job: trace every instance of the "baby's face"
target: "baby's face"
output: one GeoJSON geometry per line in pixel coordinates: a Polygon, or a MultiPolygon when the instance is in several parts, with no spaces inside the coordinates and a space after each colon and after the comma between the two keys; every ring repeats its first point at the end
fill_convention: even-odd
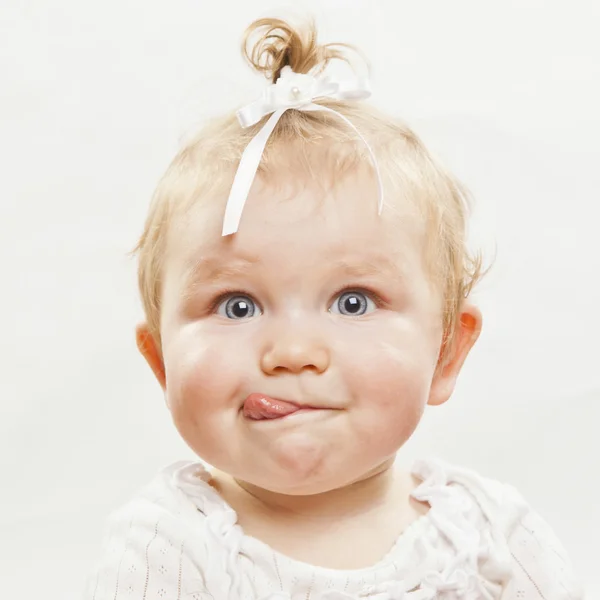
{"type": "Polygon", "coordinates": [[[403,207],[386,208],[378,217],[375,182],[363,175],[346,176],[328,195],[310,185],[283,197],[281,192],[258,181],[249,197],[237,235],[221,238],[223,206],[219,201],[190,213],[171,237],[166,260],[161,328],[167,400],[176,426],[188,445],[206,462],[236,478],[272,491],[291,494],[311,494],[337,488],[356,480],[389,461],[414,432],[430,396],[442,338],[441,301],[428,280],[423,257],[423,224],[403,207]],[[252,420],[244,415],[243,404],[249,395],[257,393],[318,409],[275,420],[252,420]]]}

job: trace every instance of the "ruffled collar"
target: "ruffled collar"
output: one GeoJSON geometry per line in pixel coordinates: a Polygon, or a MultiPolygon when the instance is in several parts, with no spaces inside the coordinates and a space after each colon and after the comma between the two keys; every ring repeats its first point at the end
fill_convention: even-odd
{"type": "MultiPolygon", "coordinates": [[[[308,568],[338,579],[379,568],[396,560],[398,547],[429,557],[420,568],[403,574],[396,568],[396,578],[390,575],[390,580],[374,585],[366,585],[355,594],[333,590],[311,595],[312,600],[465,600],[498,600],[511,574],[510,556],[503,537],[488,513],[481,517],[483,512],[472,495],[464,493],[464,488],[474,485],[471,472],[453,467],[439,460],[420,460],[413,465],[412,473],[422,482],[411,494],[416,500],[429,503],[431,508],[402,534],[393,549],[376,565],[365,569],[346,571],[316,567],[284,557],[260,541],[245,535],[237,520],[237,514],[209,483],[211,475],[201,463],[188,464],[175,471],[173,483],[189,497],[206,519],[207,547],[220,548],[219,561],[225,568],[230,577],[227,593],[226,599],[237,600],[243,597],[242,571],[238,563],[241,552],[258,548],[258,553],[278,556],[297,566],[299,571],[308,568]],[[440,552],[429,536],[419,534],[425,527],[431,527],[454,548],[451,554],[440,552]]],[[[224,592],[221,573],[209,568],[206,574],[206,587],[224,592]]],[[[260,600],[296,600],[294,594],[277,592],[260,598],[260,600]]]]}

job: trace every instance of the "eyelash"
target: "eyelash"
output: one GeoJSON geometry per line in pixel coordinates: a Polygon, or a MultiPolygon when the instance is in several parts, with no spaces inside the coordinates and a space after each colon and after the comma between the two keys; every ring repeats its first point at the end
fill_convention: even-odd
{"type": "Polygon", "coordinates": [[[364,287],[359,286],[355,286],[349,285],[350,286],[345,286],[340,289],[333,294],[332,298],[335,298],[347,292],[359,292],[364,294],[370,297],[378,308],[381,308],[387,305],[386,301],[378,294],[372,290],[364,287]]]}
{"type": "MultiPolygon", "coordinates": [[[[355,291],[365,294],[371,298],[378,308],[382,308],[388,304],[380,295],[369,289],[359,286],[346,285],[339,289],[332,295],[332,299],[337,297],[347,292],[355,291]]],[[[211,313],[215,312],[220,304],[227,298],[238,295],[248,296],[254,299],[253,295],[238,289],[227,289],[220,293],[211,303],[209,309],[211,313]]],[[[256,303],[260,306],[260,303],[256,303]]]]}
{"type": "Polygon", "coordinates": [[[219,305],[225,300],[230,297],[238,295],[248,296],[253,298],[253,295],[243,291],[239,289],[235,289],[227,289],[222,292],[210,303],[209,310],[212,313],[216,312],[219,305]]]}

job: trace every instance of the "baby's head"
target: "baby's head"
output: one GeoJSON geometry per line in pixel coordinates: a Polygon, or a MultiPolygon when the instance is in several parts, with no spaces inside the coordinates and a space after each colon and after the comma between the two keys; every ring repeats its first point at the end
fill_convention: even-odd
{"type": "MultiPolygon", "coordinates": [[[[242,153],[269,117],[243,129],[233,114],[208,126],[178,154],[158,186],[139,246],[139,282],[147,322],[137,328],[138,345],[164,389],[167,403],[180,434],[199,457],[235,478],[271,491],[289,494],[313,494],[339,488],[388,466],[418,425],[427,404],[438,405],[449,399],[462,364],[480,331],[481,314],[466,298],[480,273],[480,262],[469,255],[465,242],[467,206],[463,187],[433,159],[410,128],[356,100],[319,99],[315,102],[339,113],[287,109],[270,136],[246,203],[237,234],[222,236],[225,206],[242,153]],[[246,401],[261,396],[287,401],[274,405],[306,408],[282,419],[251,418],[246,401]],[[378,180],[365,140],[374,152],[383,184],[384,207],[378,212],[378,180]],[[340,115],[349,120],[364,140],[340,115]]],[[[275,82],[286,65],[296,73],[319,73],[331,58],[339,58],[343,48],[317,46],[312,26],[296,31],[283,22],[271,20],[254,23],[246,40],[259,38],[255,46],[246,46],[249,60],[275,82]]]]}

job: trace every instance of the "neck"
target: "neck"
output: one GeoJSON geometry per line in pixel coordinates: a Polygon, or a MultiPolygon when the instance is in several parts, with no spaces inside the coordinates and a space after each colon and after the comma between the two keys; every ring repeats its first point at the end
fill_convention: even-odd
{"type": "Polygon", "coordinates": [[[237,501],[251,504],[255,510],[267,513],[272,517],[301,517],[313,520],[322,520],[341,519],[376,510],[387,503],[391,497],[398,496],[401,491],[407,492],[405,485],[399,486],[394,473],[392,458],[344,487],[317,494],[304,496],[283,494],[263,489],[241,480],[232,480],[239,492],[237,501]]]}

